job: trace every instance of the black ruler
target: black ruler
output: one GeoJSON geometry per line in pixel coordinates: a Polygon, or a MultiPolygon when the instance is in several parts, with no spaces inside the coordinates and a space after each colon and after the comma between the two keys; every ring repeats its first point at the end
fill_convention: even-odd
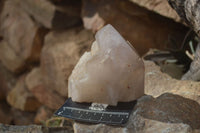
{"type": "Polygon", "coordinates": [[[112,125],[124,125],[127,123],[133,108],[136,103],[136,101],[130,102],[119,102],[117,106],[108,106],[104,109],[97,109],[91,108],[92,104],[90,103],[81,103],[73,102],[70,97],[61,108],[56,111],[55,115],[72,119],[77,121],[91,123],[102,123],[112,125]]]}

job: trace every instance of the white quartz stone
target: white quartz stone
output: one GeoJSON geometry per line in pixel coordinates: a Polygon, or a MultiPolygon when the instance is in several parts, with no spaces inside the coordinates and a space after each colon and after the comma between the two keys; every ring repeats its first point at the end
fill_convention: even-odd
{"type": "Polygon", "coordinates": [[[69,78],[68,87],[69,97],[72,97],[72,100],[76,102],[87,102],[102,103],[112,105],[116,105],[118,101],[124,102],[131,101],[136,99],[144,95],[144,65],[142,60],[136,52],[134,48],[126,42],[124,38],[109,24],[108,24],[96,33],[95,37],[96,41],[92,45],[91,52],[85,52],[83,56],[82,56],[72,72],[71,76],[69,78]]]}

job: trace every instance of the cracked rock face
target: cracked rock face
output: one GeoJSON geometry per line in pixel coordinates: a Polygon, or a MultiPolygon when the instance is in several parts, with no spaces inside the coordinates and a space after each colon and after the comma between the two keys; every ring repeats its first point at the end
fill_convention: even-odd
{"type": "Polygon", "coordinates": [[[116,105],[118,101],[126,102],[127,101],[131,101],[136,99],[144,95],[144,65],[142,59],[139,57],[134,48],[133,49],[118,32],[110,25],[107,25],[100,30],[95,34],[96,41],[93,42],[92,47],[90,52],[85,52],[83,56],[82,56],[72,72],[71,76],[69,78],[68,89],[69,97],[72,97],[72,100],[78,102],[88,102],[103,103],[111,105],[116,105]]]}

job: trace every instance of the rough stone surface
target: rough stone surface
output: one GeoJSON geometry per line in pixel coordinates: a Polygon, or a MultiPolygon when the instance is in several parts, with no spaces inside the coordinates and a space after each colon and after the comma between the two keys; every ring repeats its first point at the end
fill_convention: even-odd
{"type": "Polygon", "coordinates": [[[3,100],[5,100],[9,91],[14,87],[16,80],[16,79],[15,75],[6,69],[0,61],[0,101],[3,100]]]}
{"type": "Polygon", "coordinates": [[[0,132],[3,133],[20,133],[18,132],[23,133],[72,133],[68,128],[64,127],[45,127],[37,125],[20,126],[9,125],[0,124],[0,132]]]}
{"type": "Polygon", "coordinates": [[[30,91],[37,86],[43,84],[43,81],[41,71],[39,67],[36,67],[32,69],[27,75],[25,79],[25,83],[27,87],[30,91]]]}
{"type": "MultiPolygon", "coordinates": [[[[169,3],[184,21],[196,32],[199,37],[200,37],[200,15],[199,11],[200,9],[200,5],[198,0],[168,0],[169,3]]],[[[200,67],[199,63],[200,53],[199,55],[200,51],[199,44],[198,43],[198,48],[197,46],[195,57],[191,65],[189,71],[181,78],[184,80],[192,80],[199,81],[200,77],[199,67],[200,67]]]]}
{"type": "Polygon", "coordinates": [[[166,92],[170,92],[171,93],[180,95],[184,97],[192,99],[196,101],[200,104],[200,83],[198,82],[187,80],[179,80],[172,78],[167,74],[160,71],[160,67],[158,66],[154,63],[150,61],[146,61],[144,62],[145,66],[145,94],[151,95],[155,97],[156,97],[166,92]]]}
{"type": "Polygon", "coordinates": [[[72,100],[78,102],[92,102],[108,104],[112,105],[116,105],[118,101],[124,102],[131,101],[136,99],[144,95],[144,64],[142,60],[136,52],[134,48],[131,47],[131,44],[128,44],[120,34],[110,25],[107,25],[97,32],[95,36],[96,40],[93,44],[90,52],[85,52],[83,56],[82,56],[72,72],[69,78],[68,88],[69,90],[69,97],[72,97],[72,100]]]}
{"type": "Polygon", "coordinates": [[[129,121],[125,127],[118,127],[105,125],[103,124],[89,125],[77,123],[74,124],[74,129],[75,133],[94,133],[92,132],[101,133],[108,133],[106,132],[113,133],[117,132],[130,133],[144,133],[142,132],[149,133],[159,133],[163,132],[170,133],[192,133],[199,132],[200,127],[199,123],[199,117],[198,113],[200,113],[200,105],[194,101],[184,98],[180,96],[167,93],[166,93],[156,98],[156,99],[150,96],[144,96],[139,99],[136,106],[134,108],[133,112],[130,117],[129,121]],[[178,114],[180,113],[181,115],[178,114]],[[189,116],[192,115],[191,117],[189,116]]]}
{"type": "Polygon", "coordinates": [[[25,133],[29,132],[34,133],[42,133],[42,127],[40,126],[28,125],[30,126],[16,126],[6,125],[0,124],[0,132],[5,133],[12,133],[10,132],[15,133],[19,133],[17,132],[25,133]]]}
{"type": "Polygon", "coordinates": [[[191,128],[188,125],[184,124],[175,124],[165,123],[157,121],[146,119],[140,116],[137,116],[131,120],[133,124],[130,124],[130,126],[124,127],[119,127],[109,126],[101,124],[95,125],[86,125],[78,123],[75,123],[73,127],[74,127],[74,132],[77,133],[98,133],[160,133],[164,132],[169,133],[193,133],[191,128]]]}
{"type": "Polygon", "coordinates": [[[83,28],[78,27],[77,28],[68,30],[64,32],[51,32],[46,36],[45,40],[45,44],[42,50],[41,59],[41,72],[43,75],[44,82],[46,87],[50,90],[54,90],[60,94],[61,95],[66,97],[68,94],[67,83],[68,85],[68,77],[70,74],[73,68],[82,54],[88,49],[91,44],[93,39],[92,34],[91,32],[81,29],[83,28]]]}
{"type": "Polygon", "coordinates": [[[189,29],[179,23],[174,22],[174,21],[141,7],[134,3],[130,1],[126,0],[103,0],[99,1],[93,0],[83,0],[82,17],[85,28],[95,31],[99,30],[102,26],[106,24],[110,24],[114,26],[121,34],[124,38],[130,42],[138,52],[141,55],[146,53],[150,48],[165,49],[167,48],[174,49],[180,48],[184,38],[189,29]]]}
{"type": "Polygon", "coordinates": [[[44,85],[43,80],[42,73],[40,68],[34,68],[26,77],[25,83],[26,83],[28,89],[36,98],[41,103],[52,109],[57,109],[64,103],[65,99],[60,95],[54,91],[48,88],[44,85]]]}
{"type": "Polygon", "coordinates": [[[144,96],[143,98],[139,99],[136,106],[134,111],[138,114],[146,118],[150,119],[164,122],[169,123],[183,123],[189,125],[194,129],[200,129],[200,114],[199,116],[200,110],[200,105],[195,101],[181,97],[181,96],[168,93],[165,93],[155,99],[149,96],[144,96]]]}
{"type": "Polygon", "coordinates": [[[13,0],[8,0],[6,1],[5,2],[4,7],[0,17],[0,31],[3,37],[3,41],[1,42],[0,49],[0,59],[5,66],[11,71],[16,72],[20,71],[25,64],[25,61],[38,61],[40,54],[41,46],[42,48],[43,36],[45,35],[46,31],[41,28],[40,28],[34,23],[29,15],[20,8],[19,7],[19,3],[13,0]]]}
{"type": "Polygon", "coordinates": [[[180,22],[181,20],[177,13],[173,10],[173,7],[172,9],[170,5],[169,5],[167,0],[130,0],[133,2],[139,5],[155,12],[163,16],[168,17],[176,21],[180,22]]]}
{"type": "MultiPolygon", "coordinates": [[[[199,1],[197,0],[168,0],[168,1],[172,7],[187,24],[196,32],[199,37],[200,37],[200,18],[200,14],[199,12],[200,8],[199,1]]],[[[189,71],[181,78],[184,80],[192,80],[199,81],[200,79],[200,74],[199,70],[200,66],[199,64],[200,52],[200,44],[198,44],[198,48],[197,46],[195,57],[191,65],[189,71]]]]}
{"type": "Polygon", "coordinates": [[[168,0],[170,5],[172,6],[179,15],[188,25],[192,27],[195,32],[196,32],[199,37],[200,37],[200,14],[199,12],[200,8],[199,1],[197,0],[168,0]]]}
{"type": "Polygon", "coordinates": [[[15,86],[9,93],[7,97],[7,100],[10,105],[18,109],[25,111],[36,111],[41,105],[41,103],[34,97],[32,93],[30,93],[25,84],[25,76],[22,76],[17,82],[15,86]]]}
{"type": "Polygon", "coordinates": [[[29,14],[39,23],[48,28],[58,29],[62,29],[67,28],[71,26],[73,26],[79,23],[80,23],[81,19],[80,18],[80,14],[81,2],[78,0],[75,2],[72,0],[71,1],[69,0],[64,4],[60,5],[56,5],[52,3],[48,0],[28,0],[24,1],[18,0],[14,0],[17,1],[23,9],[29,14]]]}
{"type": "Polygon", "coordinates": [[[18,71],[18,68],[19,70],[21,66],[24,66],[24,63],[22,59],[18,58],[18,56],[16,55],[14,50],[10,48],[7,42],[5,41],[1,41],[0,44],[0,59],[5,66],[10,70],[13,71],[18,71]]]}

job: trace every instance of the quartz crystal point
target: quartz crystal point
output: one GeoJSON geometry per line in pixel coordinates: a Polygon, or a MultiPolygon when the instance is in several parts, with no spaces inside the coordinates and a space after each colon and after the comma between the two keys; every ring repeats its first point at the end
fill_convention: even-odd
{"type": "Polygon", "coordinates": [[[94,41],[92,45],[91,52],[85,52],[83,56],[82,56],[72,72],[71,76],[69,77],[68,88],[69,93],[69,97],[71,97],[73,101],[78,102],[85,102],[102,103],[111,105],[115,105],[119,102],[126,102],[130,101],[135,100],[143,95],[144,95],[144,65],[142,60],[136,52],[134,48],[127,42],[125,40],[109,23],[95,34],[96,41],[94,41]]]}

